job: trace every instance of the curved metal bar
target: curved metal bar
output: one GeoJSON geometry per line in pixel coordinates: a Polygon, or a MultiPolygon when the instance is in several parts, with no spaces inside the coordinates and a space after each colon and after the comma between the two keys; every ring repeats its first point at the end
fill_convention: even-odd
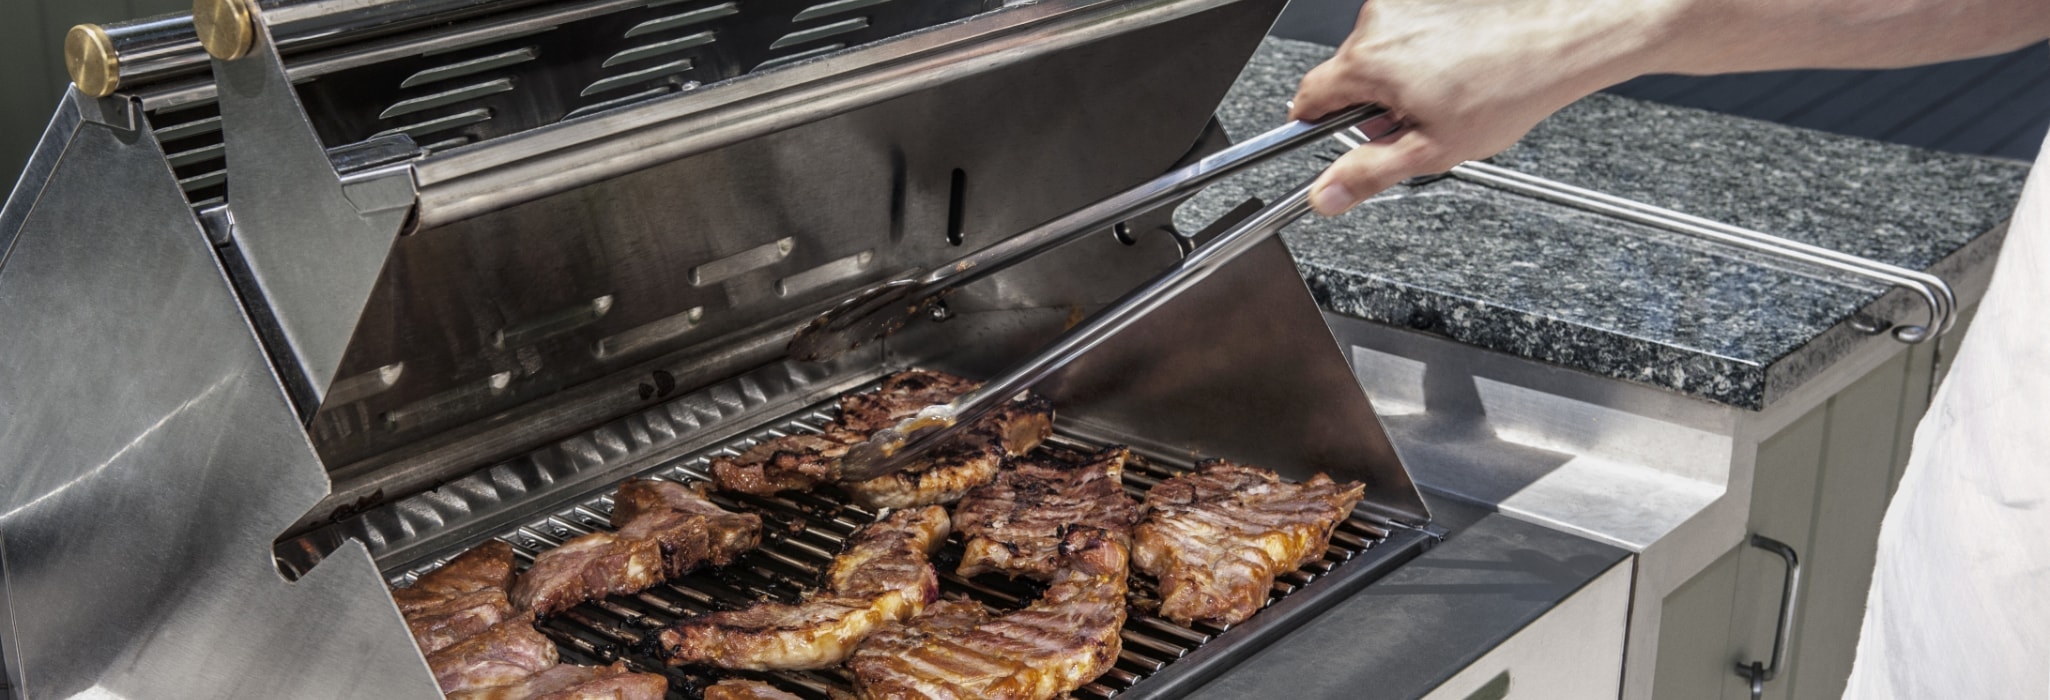
{"type": "Polygon", "coordinates": [[[1783,579],[1782,595],[1776,623],[1773,649],[1769,664],[1758,662],[1738,663],[1735,668],[1738,675],[1749,679],[1754,700],[1762,696],[1764,683],[1773,680],[1784,670],[1797,609],[1801,566],[1796,552],[1790,546],[1762,535],[1754,534],[1749,539],[1749,545],[1780,555],[1786,563],[1786,573],[1783,579]]]}
{"type": "Polygon", "coordinates": [[[1764,253],[1909,289],[1921,297],[1929,309],[1928,321],[1922,325],[1905,325],[1894,328],[1893,337],[1904,343],[1921,343],[1947,332],[1954,326],[1957,303],[1955,294],[1946,281],[1934,275],[1722,223],[1478,162],[1467,162],[1453,168],[1451,175],[1473,182],[1561,204],[1711,240],[1742,249],[1764,253]]]}
{"type": "MultiPolygon", "coordinates": [[[[1916,345],[1949,332],[1955,324],[1957,305],[1956,294],[1945,280],[1929,273],[1896,266],[1579,187],[1480,162],[1467,162],[1454,167],[1447,175],[1557,203],[1724,243],[1731,246],[1778,256],[1903,287],[1920,296],[1930,309],[1928,322],[1923,325],[1896,326],[1892,335],[1899,341],[1916,345]]],[[[1356,130],[1334,134],[1334,138],[1348,148],[1357,148],[1367,139],[1356,130]]]]}

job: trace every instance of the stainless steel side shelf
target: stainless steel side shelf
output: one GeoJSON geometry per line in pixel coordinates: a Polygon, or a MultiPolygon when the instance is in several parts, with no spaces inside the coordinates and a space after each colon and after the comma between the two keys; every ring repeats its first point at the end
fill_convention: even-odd
{"type": "MultiPolygon", "coordinates": [[[[1920,325],[1896,325],[1891,335],[1902,343],[1919,344],[1949,332],[1954,324],[1958,301],[1950,285],[1938,276],[1776,236],[1480,162],[1464,162],[1444,175],[1505,191],[1721,243],[1741,249],[1766,254],[1905,288],[1920,297],[1929,308],[1927,321],[1920,325]]],[[[1365,142],[1358,133],[1342,132],[1332,137],[1350,149],[1365,142]]]]}

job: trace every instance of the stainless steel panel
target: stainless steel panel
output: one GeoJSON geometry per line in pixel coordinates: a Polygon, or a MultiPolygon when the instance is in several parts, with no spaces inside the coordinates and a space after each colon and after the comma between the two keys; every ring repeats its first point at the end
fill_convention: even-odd
{"type": "Polygon", "coordinates": [[[434,684],[363,548],[351,545],[297,583],[283,581],[271,562],[270,540],[327,491],[323,469],[295,419],[206,237],[181,195],[145,120],[127,131],[90,121],[46,148],[62,149],[32,209],[3,216],[22,225],[0,275],[0,327],[6,328],[6,361],[0,367],[0,541],[0,603],[10,690],[25,697],[137,697],[169,695],[248,698],[436,697],[434,684]]]}
{"type": "Polygon", "coordinates": [[[234,220],[232,253],[240,255],[254,289],[245,290],[251,303],[276,329],[283,345],[272,349],[303,413],[309,415],[338,375],[346,343],[356,329],[366,301],[413,202],[409,172],[402,166],[352,174],[347,178],[338,175],[304,115],[267,30],[259,23],[253,51],[238,61],[214,61],[220,91],[219,106],[234,220]]]}
{"type": "MultiPolygon", "coordinates": [[[[659,100],[568,123],[526,131],[485,146],[458,150],[420,162],[417,170],[422,189],[420,216],[424,226],[434,226],[554,194],[637,170],[914,93],[934,94],[951,82],[1021,65],[1096,42],[1233,4],[1230,0],[1052,0],[1009,7],[828,59],[803,63],[680,98],[659,100]]],[[[1273,12],[1256,12],[1240,16],[1239,32],[1220,28],[1186,34],[1181,41],[1147,45],[1158,57],[1182,60],[1206,61],[1211,55],[1191,48],[1190,43],[1265,28],[1273,12]]],[[[1013,82],[1022,92],[1031,93],[1066,85],[1084,73],[1049,74],[1013,82]]],[[[1053,98],[1026,104],[1030,112],[1092,103],[1083,93],[1062,92],[1053,98]]],[[[1130,107],[1143,103],[1129,95],[1101,95],[1099,103],[1130,107]]],[[[1097,64],[1090,72],[1131,72],[1130,64],[1097,64]]],[[[1131,123],[1148,123],[1141,115],[1119,114],[1131,123]]],[[[1239,2],[1239,11],[1264,4],[1239,2]]],[[[947,112],[927,115],[927,122],[947,112]]]]}
{"type": "MultiPolygon", "coordinates": [[[[398,363],[406,369],[389,388],[355,402],[323,405],[310,426],[325,458],[343,472],[368,473],[351,464],[389,464],[388,451],[415,448],[500,413],[663,357],[722,357],[718,366],[697,363],[705,380],[728,377],[776,357],[726,353],[728,347],[780,346],[805,316],[792,316],[903,269],[942,262],[1169,168],[1184,155],[1278,2],[1259,0],[1234,5],[996,70],[822,121],[792,125],[774,133],[515,207],[411,234],[398,239],[336,377],[361,376],[398,363]],[[522,346],[495,342],[506,332],[604,297],[612,300],[604,316],[522,346]],[[948,241],[950,206],[956,199],[967,233],[960,248],[948,241]],[[489,386],[497,376],[504,385],[446,402],[435,398],[465,387],[489,386]],[[1116,104],[1116,109],[1068,109],[1070,104],[1116,104]],[[962,195],[954,194],[956,169],[964,173],[962,195]],[[1017,134],[1034,148],[991,134],[1017,134]]],[[[1087,284],[1000,283],[1032,305],[1098,303],[1142,280],[1174,246],[1121,247],[1105,235],[1108,257],[1090,262],[1087,284]]],[[[469,468],[565,434],[532,432],[507,436],[469,468]]],[[[337,488],[352,499],[377,493],[350,480],[337,488]]],[[[403,497],[405,490],[385,489],[382,498],[403,497]]]]}

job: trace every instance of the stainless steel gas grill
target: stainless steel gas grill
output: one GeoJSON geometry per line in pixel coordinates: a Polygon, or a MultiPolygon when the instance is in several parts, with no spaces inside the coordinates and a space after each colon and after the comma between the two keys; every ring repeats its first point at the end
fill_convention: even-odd
{"type": "MultiPolygon", "coordinates": [[[[1140,216],[955,292],[924,321],[825,363],[791,360],[784,350],[797,326],[864,286],[951,260],[1214,150],[1201,136],[1219,99],[1282,3],[1278,0],[810,1],[630,0],[201,0],[189,16],[75,29],[67,40],[75,82],[0,217],[0,466],[0,636],[10,691],[27,697],[192,695],[214,697],[435,697],[435,687],[386,587],[486,538],[503,537],[530,555],[603,521],[605,493],[632,474],[697,477],[704,457],[778,430],[813,429],[828,401],[897,368],[925,367],[985,377],[1013,364],[1213,235],[1173,231],[1163,211],[1140,216]]],[[[1278,239],[1268,240],[1036,386],[1058,409],[1062,441],[1129,444],[1150,458],[1131,472],[1135,489],[1205,456],[1256,464],[1301,480],[1321,471],[1368,487],[1325,561],[1287,577],[1267,609],[1233,629],[1184,628],[1135,615],[1119,667],[1085,691],[1096,696],[1180,694],[1431,544],[1428,513],[1278,239]]],[[[864,513],[826,494],[728,501],[781,527],[762,552],[645,595],[587,604],[543,625],[571,660],[619,658],[655,671],[633,644],[654,623],[748,600],[794,596],[864,513]]],[[[1033,594],[1002,581],[950,579],[945,588],[1003,608],[1033,594]]],[[[800,673],[774,681],[814,696],[839,681],[800,673]]],[[[685,698],[707,671],[668,671],[685,698]]]]}

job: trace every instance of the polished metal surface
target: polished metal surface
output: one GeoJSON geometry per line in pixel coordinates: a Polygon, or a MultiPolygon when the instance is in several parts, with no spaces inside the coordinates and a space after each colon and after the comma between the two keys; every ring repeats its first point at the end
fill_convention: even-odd
{"type": "MultiPolygon", "coordinates": [[[[518,206],[397,238],[332,382],[382,376],[402,364],[395,381],[356,384],[377,390],[322,403],[309,429],[337,474],[337,498],[318,510],[329,512],[379,492],[372,470],[351,465],[397,465],[396,452],[435,451],[433,445],[465,439],[471,426],[508,423],[540,401],[664,357],[697,358],[705,376],[730,376],[774,359],[793,330],[834,300],[908,268],[927,268],[1167,170],[1184,157],[1278,2],[1263,0],[1234,4],[1063,52],[1047,54],[825,120],[787,125],[774,133],[518,206]],[[1024,150],[990,136],[992,129],[1015,130],[1037,146],[1024,150]],[[1157,47],[1192,41],[1207,49],[1189,54],[1163,53],[1157,47]],[[1118,103],[1118,110],[1071,110],[1073,101],[1118,103]],[[947,235],[953,218],[967,231],[959,246],[947,235]],[[771,353],[732,354],[737,346],[771,353]]],[[[1036,273],[999,284],[1009,306],[1049,307],[1104,303],[1166,264],[1157,240],[1128,248],[1104,236],[1100,244],[1065,258],[1071,271],[1089,270],[1091,284],[1079,286],[1036,273]]],[[[506,457],[566,432],[512,433],[459,469],[506,457]]],[[[776,75],[764,73],[732,81],[734,88],[776,75]]],[[[409,491],[383,487],[382,498],[398,498],[409,491]]]]}
{"type": "Polygon", "coordinates": [[[1190,194],[1225,177],[1338,131],[1357,127],[1369,119],[1378,121],[1373,131],[1383,136],[1397,129],[1393,116],[1378,106],[1359,106],[1330,115],[1316,123],[1292,122],[1228,147],[1153,179],[1019,233],[990,246],[933,269],[887,281],[854,294],[801,329],[791,343],[791,355],[797,359],[822,360],[875,341],[929,313],[944,293],[985,278],[1023,261],[1190,194]]]}
{"type": "MultiPolygon", "coordinates": [[[[1244,253],[1278,233],[1280,229],[1311,211],[1309,182],[1193,252],[1151,280],[1056,339],[1050,345],[950,403],[929,406],[894,426],[883,429],[848,450],[840,465],[845,479],[864,480],[901,470],[918,457],[941,445],[962,428],[1037,384],[1205,280],[1244,253]]],[[[1365,113],[1347,115],[1346,121],[1368,117],[1365,113]]]]}
{"type": "MultiPolygon", "coordinates": [[[[795,366],[782,356],[792,331],[847,293],[912,268],[928,268],[1184,163],[1234,74],[1282,3],[1278,0],[1065,0],[1005,7],[978,0],[864,7],[806,0],[557,3],[349,2],[259,2],[243,57],[210,62],[214,79],[126,86],[98,101],[73,91],[1,216],[0,321],[9,329],[0,376],[0,460],[23,466],[0,495],[0,644],[12,688],[30,697],[175,693],[225,697],[433,697],[434,686],[372,564],[371,550],[391,557],[481,537],[615,478],[741,433],[793,402],[816,401],[920,357],[948,367],[1002,367],[1058,335],[1062,318],[1101,306],[1183,255],[1184,237],[1153,235],[1160,214],[1136,216],[1123,236],[1089,236],[955,295],[956,320],[931,327],[978,337],[906,336],[831,364],[795,366]],[[356,9],[395,20],[351,34],[310,30],[356,9]],[[437,198],[484,186],[453,218],[413,183],[438,174],[437,198]],[[431,15],[443,24],[411,33],[394,27],[431,15]],[[674,140],[673,129],[720,127],[674,140]]],[[[1265,464],[1295,479],[1320,471],[1369,482],[1366,522],[1421,524],[1429,517],[1325,332],[1279,241],[1255,249],[1135,326],[1177,331],[1102,343],[1046,382],[1073,436],[1128,436],[1159,455],[1210,455],[1265,464]],[[1195,344],[1160,342],[1241,328],[1195,344]],[[1285,427],[1242,420],[1249,408],[1285,427]]],[[[169,33],[109,33],[115,47],[178,44],[169,33]]],[[[1287,620],[1322,603],[1292,595],[1265,619],[1287,620]]],[[[1337,591],[1368,569],[1343,567],[1319,585],[1337,591]]],[[[1241,634],[1279,633],[1291,625],[1269,621],[1241,634]]],[[[235,54],[232,31],[208,40],[235,54]]]]}
{"type": "Polygon", "coordinates": [[[128,100],[92,100],[73,90],[39,151],[57,153],[31,190],[20,187],[0,219],[18,227],[0,273],[0,325],[8,329],[0,375],[0,551],[0,623],[10,693],[26,698],[190,696],[264,698],[439,697],[365,549],[350,544],[297,582],[285,582],[271,562],[270,540],[327,491],[325,475],[285,397],[217,259],[177,186],[148,122],[128,100]]]}
{"type": "Polygon", "coordinates": [[[402,164],[340,175],[307,120],[266,28],[256,23],[252,54],[243,60],[215,60],[220,92],[218,105],[234,224],[232,254],[246,271],[245,300],[260,323],[282,340],[271,348],[301,415],[310,416],[339,375],[343,354],[413,203],[410,171],[402,164]]]}
{"type": "MultiPolygon", "coordinates": [[[[687,99],[669,97],[503,137],[488,145],[457,149],[422,160],[416,168],[421,188],[419,218],[423,226],[435,226],[574,189],[620,175],[761,136],[800,123],[812,122],[915,93],[930,93],[966,78],[1001,72],[1115,37],[1125,43],[1133,31],[1248,4],[1221,0],[1052,0],[1006,7],[830,57],[784,65],[777,70],[689,94],[687,99]]],[[[1185,43],[1156,44],[1153,51],[1208,60],[1185,43]],[[1176,46],[1175,52],[1161,52],[1159,46],[1176,46]]],[[[1190,32],[1179,37],[1207,44],[1223,36],[1190,32]]],[[[1089,98],[1071,92],[1051,102],[1058,104],[1086,103],[1089,98]]],[[[1105,96],[1125,106],[1144,104],[1138,99],[1105,96]]],[[[1144,117],[1123,115],[1126,122],[1144,124],[1144,117]]],[[[1050,75],[1031,78],[1033,84],[1055,79],[1050,75]]],[[[993,123],[1019,123],[1013,118],[993,123]]]]}
{"type": "MultiPolygon", "coordinates": [[[[637,669],[669,676],[672,688],[704,687],[717,679],[709,669],[670,667],[637,646],[645,636],[681,618],[764,599],[791,602],[812,586],[851,532],[877,514],[850,504],[834,489],[764,498],[722,493],[713,496],[722,507],[763,516],[765,544],[714,575],[689,575],[635,596],[583,604],[538,626],[557,643],[567,660],[598,665],[621,659],[637,669]]],[[[1122,631],[1123,649],[1112,669],[1074,694],[1086,698],[1175,696],[1214,674],[1235,657],[1290,628],[1277,618],[1300,619],[1428,548],[1433,537],[1413,530],[1392,530],[1365,517],[1341,522],[1321,559],[1277,578],[1265,610],[1239,625],[1178,624],[1135,610],[1122,631]]],[[[709,462],[713,457],[735,455],[764,440],[796,433],[817,433],[836,416],[838,396],[829,396],[747,431],[679,457],[640,464],[630,473],[690,483],[709,481],[709,462]]],[[[524,516],[496,528],[493,536],[513,545],[522,562],[587,532],[610,531],[611,483],[594,493],[536,515],[529,503],[524,516]]],[[[995,575],[963,578],[942,567],[941,595],[974,599],[998,611],[1020,608],[1034,595],[1032,587],[995,575]]],[[[1157,483],[1191,467],[1193,456],[1154,454],[1135,459],[1125,470],[1126,490],[1136,499],[1157,483]]],[[[848,691],[844,677],[830,672],[783,672],[769,675],[777,685],[808,698],[848,691]]],[[[406,558],[403,547],[380,559],[393,563],[392,584],[405,584],[446,560],[406,558]]],[[[1054,443],[1069,449],[1099,450],[1105,440],[1131,442],[1117,437],[1076,438],[1057,426],[1054,443]]],[[[419,545],[431,532],[409,532],[392,546],[419,545]]],[[[943,562],[959,557],[959,537],[936,557],[943,562]]],[[[803,380],[777,390],[800,394],[803,380]]],[[[614,469],[607,483],[627,476],[614,469]]],[[[1142,591],[1152,584],[1134,579],[1142,591]]],[[[873,382],[851,390],[873,389],[873,382]]]]}
{"type": "Polygon", "coordinates": [[[1750,546],[1766,550],[1780,556],[1785,562],[1786,566],[1776,624],[1772,652],[1768,662],[1737,662],[1736,673],[1748,680],[1752,699],[1757,700],[1762,697],[1765,683],[1774,680],[1784,669],[1789,647],[1794,636],[1794,625],[1797,618],[1798,597],[1802,569],[1796,551],[1785,543],[1753,533],[1748,540],[1750,546]]]}
{"type": "Polygon", "coordinates": [[[97,24],[80,24],[71,28],[64,37],[64,52],[67,74],[82,93],[92,97],[106,97],[119,88],[119,58],[106,31],[97,24]]]}
{"type": "Polygon", "coordinates": [[[1448,538],[1410,564],[1369,585],[1280,640],[1255,652],[1222,676],[1194,690],[1188,697],[1204,700],[1237,700],[1247,698],[1307,698],[1361,700],[1469,700],[1478,683],[1463,684],[1462,672],[1477,667],[1512,673],[1511,699],[1589,700],[1614,696],[1599,694],[1605,673],[1613,689],[1618,656],[1613,655],[1625,621],[1616,606],[1630,590],[1632,559],[1627,552],[1485,511],[1474,522],[1454,528],[1448,538]],[[1575,679],[1554,685],[1545,681],[1563,676],[1575,679]],[[1559,667],[1532,668],[1550,662],[1559,667]],[[1544,635],[1564,628],[1564,635],[1544,635]]]}
{"type": "MultiPolygon", "coordinates": [[[[1145,447],[1170,454],[1201,454],[1262,466],[1299,481],[1323,472],[1336,479],[1361,481],[1368,487],[1359,510],[1391,522],[1426,523],[1430,515],[1376,415],[1345,362],[1282,242],[1271,238],[1041,382],[1035,390],[1054,402],[1073,431],[1147,440],[1145,447]]],[[[1016,268],[984,285],[968,288],[950,305],[951,319],[907,329],[886,342],[887,364],[929,366],[984,378],[1009,369],[1048,345],[1089,310],[1111,300],[1043,306],[1007,293],[1043,281],[1072,288],[1105,286],[1087,262],[1122,244],[1105,235],[1094,249],[1089,241],[1016,268]]],[[[1155,239],[1167,261],[1179,254],[1170,241],[1155,239]]]]}

